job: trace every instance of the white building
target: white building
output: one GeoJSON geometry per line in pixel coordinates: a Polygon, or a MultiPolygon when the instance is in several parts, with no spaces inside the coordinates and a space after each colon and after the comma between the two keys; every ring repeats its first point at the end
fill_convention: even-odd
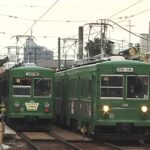
{"type": "Polygon", "coordinates": [[[140,38],[140,52],[143,53],[147,53],[148,51],[148,40],[145,39],[148,39],[148,34],[141,34],[140,36],[143,38],[140,38]]]}

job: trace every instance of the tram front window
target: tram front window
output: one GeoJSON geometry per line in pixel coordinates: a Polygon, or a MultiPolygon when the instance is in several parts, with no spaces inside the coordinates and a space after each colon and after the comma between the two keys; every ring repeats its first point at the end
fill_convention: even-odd
{"type": "Polygon", "coordinates": [[[30,96],[31,94],[31,79],[29,78],[13,78],[13,96],[30,96]]]}
{"type": "Polygon", "coordinates": [[[34,96],[50,96],[51,94],[51,80],[49,79],[34,79],[34,96]]]}
{"type": "Polygon", "coordinates": [[[102,75],[101,78],[101,84],[100,88],[101,94],[101,98],[123,98],[123,76],[121,75],[102,75]]]}
{"type": "Polygon", "coordinates": [[[127,77],[127,98],[137,98],[148,99],[148,86],[149,80],[148,76],[141,76],[143,75],[139,76],[135,76],[132,75],[128,76],[127,77]]]}

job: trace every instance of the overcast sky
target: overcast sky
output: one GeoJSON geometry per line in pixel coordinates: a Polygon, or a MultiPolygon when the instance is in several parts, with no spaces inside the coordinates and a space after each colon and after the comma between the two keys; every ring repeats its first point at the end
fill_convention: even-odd
{"type": "MultiPolygon", "coordinates": [[[[27,35],[31,34],[31,29],[32,27],[33,34],[36,38],[35,42],[39,45],[46,46],[47,48],[57,50],[57,38],[60,37],[64,38],[65,37],[74,37],[78,38],[77,33],[78,35],[78,27],[91,22],[95,22],[99,19],[106,19],[108,18],[116,22],[121,21],[124,17],[128,18],[120,23],[120,25],[128,29],[129,21],[130,19],[132,27],[131,28],[132,32],[139,34],[142,33],[148,33],[148,29],[150,18],[150,0],[0,0],[0,15],[1,19],[0,32],[0,49],[4,52],[3,48],[7,46],[14,45],[17,40],[13,37],[16,35],[22,35],[27,34],[27,35]],[[40,21],[33,22],[38,19],[40,21]]],[[[116,34],[121,40],[125,40],[117,34],[116,34]]],[[[137,40],[135,37],[132,37],[132,41],[134,42],[134,38],[137,40]]],[[[24,42],[23,38],[20,42],[24,42]]]]}

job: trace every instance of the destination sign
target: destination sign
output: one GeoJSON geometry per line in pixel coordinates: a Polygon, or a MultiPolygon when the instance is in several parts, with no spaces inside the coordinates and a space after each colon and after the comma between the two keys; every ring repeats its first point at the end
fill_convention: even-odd
{"type": "Polygon", "coordinates": [[[39,72],[26,72],[26,76],[39,76],[39,72]]]}
{"type": "Polygon", "coordinates": [[[117,72],[133,72],[134,70],[134,68],[130,67],[117,67],[117,72]]]}

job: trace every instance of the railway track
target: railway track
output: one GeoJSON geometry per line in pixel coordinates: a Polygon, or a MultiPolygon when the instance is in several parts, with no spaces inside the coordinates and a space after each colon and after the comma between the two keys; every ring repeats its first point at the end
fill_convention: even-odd
{"type": "Polygon", "coordinates": [[[40,150],[40,148],[28,137],[22,133],[18,132],[17,131],[17,135],[23,139],[29,146],[30,147],[32,148],[30,149],[36,150],[40,150]]]}
{"type": "Polygon", "coordinates": [[[115,150],[149,150],[150,149],[150,145],[145,143],[135,142],[137,143],[124,143],[118,144],[114,143],[104,142],[104,144],[109,146],[109,147],[114,149],[115,150]]]}
{"type": "Polygon", "coordinates": [[[124,143],[122,144],[118,142],[119,143],[107,142],[95,142],[94,140],[88,139],[83,140],[82,136],[76,133],[75,133],[55,127],[52,131],[54,132],[25,132],[19,133],[17,132],[18,137],[19,137],[16,141],[16,146],[14,147],[10,147],[12,148],[8,150],[51,150],[59,150],[57,149],[66,150],[100,150],[98,149],[105,150],[136,150],[148,150],[150,149],[150,145],[146,143],[142,142],[131,144],[133,143],[124,143]]]}
{"type": "MultiPolygon", "coordinates": [[[[51,149],[51,150],[55,149],[68,150],[81,150],[83,149],[78,146],[56,135],[50,133],[40,132],[40,134],[45,135],[45,137],[40,137],[42,138],[36,137],[35,139],[35,137],[38,133],[39,132],[20,132],[22,133],[17,133],[17,135],[21,138],[22,142],[23,143],[24,143],[23,149],[26,150],[26,149],[29,150],[47,150],[51,149]]],[[[16,150],[16,148],[14,149],[16,150]]],[[[19,147],[18,148],[19,150],[19,147]]]]}

